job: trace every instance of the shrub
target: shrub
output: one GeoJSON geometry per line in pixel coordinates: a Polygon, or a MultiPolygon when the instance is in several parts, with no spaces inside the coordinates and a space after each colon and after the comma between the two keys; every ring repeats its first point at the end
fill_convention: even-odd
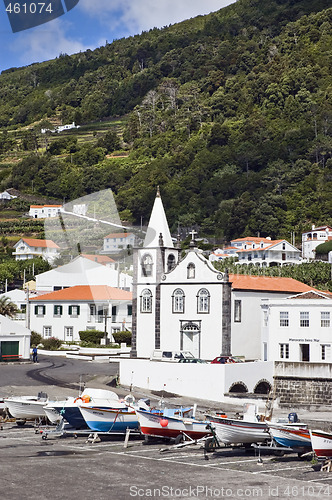
{"type": "Polygon", "coordinates": [[[42,343],[44,347],[44,349],[53,351],[58,350],[61,346],[62,342],[60,339],[53,337],[49,337],[51,338],[43,339],[42,338],[42,343]]]}
{"type": "Polygon", "coordinates": [[[96,345],[100,345],[100,341],[105,335],[106,334],[102,331],[96,330],[87,330],[83,331],[79,331],[79,334],[81,341],[96,344],[96,345]]]}
{"type": "Polygon", "coordinates": [[[31,346],[41,344],[39,343],[43,343],[43,337],[41,335],[34,331],[31,331],[30,344],[31,346]]]}
{"type": "Polygon", "coordinates": [[[132,335],[130,331],[121,331],[119,332],[115,332],[113,333],[113,337],[116,343],[120,344],[124,342],[128,345],[130,346],[131,344],[131,339],[132,335]]]}

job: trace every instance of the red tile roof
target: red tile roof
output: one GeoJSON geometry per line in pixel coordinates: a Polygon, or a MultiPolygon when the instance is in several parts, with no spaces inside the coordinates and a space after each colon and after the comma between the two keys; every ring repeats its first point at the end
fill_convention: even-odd
{"type": "Polygon", "coordinates": [[[28,246],[32,247],[55,248],[59,248],[59,246],[51,240],[36,239],[30,238],[22,238],[22,242],[23,240],[28,246]]]}
{"type": "Polygon", "coordinates": [[[232,239],[231,242],[247,242],[245,241],[252,242],[270,242],[274,241],[269,238],[259,237],[243,237],[245,238],[232,239]]]}
{"type": "Polygon", "coordinates": [[[125,300],[129,301],[132,300],[132,293],[121,289],[119,289],[105,285],[78,285],[75,286],[45,294],[40,297],[33,298],[31,301],[43,301],[41,302],[50,301],[54,302],[69,301],[78,301],[82,302],[91,301],[120,300],[125,300]]]}
{"type": "Polygon", "coordinates": [[[81,254],[81,256],[88,259],[98,263],[103,264],[113,263],[116,261],[105,255],[101,255],[85,254],[81,254]]]}
{"type": "Polygon", "coordinates": [[[134,233],[122,233],[118,232],[120,233],[111,233],[104,237],[104,239],[107,238],[125,238],[132,235],[134,233]]]}
{"type": "Polygon", "coordinates": [[[264,291],[292,293],[300,293],[313,290],[313,288],[292,278],[277,277],[257,276],[244,275],[230,274],[229,279],[232,283],[232,290],[243,290],[264,291]]]}
{"type": "Polygon", "coordinates": [[[61,205],[31,205],[30,208],[38,208],[36,209],[41,208],[60,208],[63,206],[61,205]]]}

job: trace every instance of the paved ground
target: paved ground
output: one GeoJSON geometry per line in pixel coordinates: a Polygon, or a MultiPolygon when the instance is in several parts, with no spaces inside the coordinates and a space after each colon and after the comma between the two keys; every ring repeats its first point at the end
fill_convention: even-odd
{"type": "MultiPolygon", "coordinates": [[[[320,472],[318,466],[309,461],[301,460],[294,454],[277,457],[270,455],[262,455],[262,464],[254,453],[248,454],[242,449],[224,449],[206,456],[198,445],[172,451],[165,443],[143,444],[142,440],[134,437],[130,439],[128,448],[124,448],[124,437],[94,443],[86,442],[87,436],[75,436],[55,437],[50,434],[45,441],[32,425],[18,426],[13,422],[2,422],[0,432],[0,489],[3,500],[27,499],[48,500],[66,499],[72,497],[82,500],[149,498],[232,498],[293,499],[332,498],[332,473],[320,472]],[[168,451],[160,452],[166,446],[168,451]]],[[[117,363],[102,363],[56,358],[40,358],[40,364],[0,365],[0,396],[34,394],[41,390],[56,398],[77,394],[80,380],[89,386],[109,388],[117,369],[117,363]]],[[[312,413],[303,411],[299,413],[301,417],[317,421],[317,427],[322,428],[324,421],[329,424],[330,418],[327,412],[312,413]]],[[[187,404],[187,399],[167,395],[166,400],[179,404],[187,404]]],[[[200,400],[201,408],[218,408],[218,404],[200,400]]],[[[158,395],[139,390],[133,392],[139,396],[151,396],[158,399],[158,395]]],[[[125,394],[125,388],[114,388],[121,394],[125,394]]]]}

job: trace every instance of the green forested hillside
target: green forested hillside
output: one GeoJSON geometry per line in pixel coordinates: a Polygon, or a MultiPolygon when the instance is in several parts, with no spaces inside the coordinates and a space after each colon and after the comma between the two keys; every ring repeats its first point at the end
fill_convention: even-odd
{"type": "Polygon", "coordinates": [[[148,217],[156,187],[160,185],[165,206],[173,228],[198,224],[203,233],[227,238],[256,233],[288,238],[291,231],[299,233],[313,223],[331,223],[332,161],[331,121],[332,117],[332,37],[331,32],[332,10],[326,0],[238,0],[235,4],[207,16],[203,16],[160,30],[155,29],[141,35],[116,41],[101,48],[72,56],[62,55],[54,61],[6,71],[0,75],[0,151],[3,166],[0,176],[2,186],[30,190],[32,181],[34,190],[44,196],[70,199],[107,187],[113,188],[122,217],[135,222],[148,217]],[[45,139],[39,134],[41,120],[87,123],[115,116],[125,117],[120,126],[107,133],[96,133],[94,140],[85,144],[74,134],[45,139]],[[105,155],[121,148],[129,152],[128,158],[114,158],[105,155]]]}

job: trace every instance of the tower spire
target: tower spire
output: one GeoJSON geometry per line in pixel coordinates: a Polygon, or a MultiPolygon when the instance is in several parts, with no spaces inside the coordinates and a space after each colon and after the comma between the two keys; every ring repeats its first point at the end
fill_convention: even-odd
{"type": "Polygon", "coordinates": [[[174,245],[171,236],[166,216],[160,194],[159,185],[157,191],[157,192],[152,211],[144,243],[145,248],[149,247],[151,248],[160,246],[160,242],[163,241],[163,246],[170,248],[174,248],[174,245]]]}

